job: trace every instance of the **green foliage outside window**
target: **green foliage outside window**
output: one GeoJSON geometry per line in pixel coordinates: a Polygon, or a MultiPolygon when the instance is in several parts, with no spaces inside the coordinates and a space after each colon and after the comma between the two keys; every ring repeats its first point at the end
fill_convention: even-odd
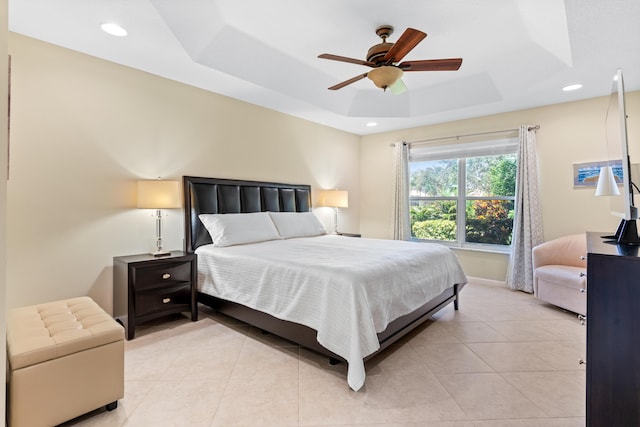
{"type": "Polygon", "coordinates": [[[510,156],[510,158],[501,158],[494,166],[489,169],[489,174],[492,191],[497,195],[506,196],[515,196],[517,165],[514,156],[510,156]]]}
{"type": "MultiPolygon", "coordinates": [[[[514,212],[514,200],[486,199],[493,196],[506,197],[515,196],[515,189],[517,165],[515,155],[500,155],[498,156],[486,156],[466,159],[465,169],[466,175],[465,238],[466,242],[487,244],[506,245],[511,244],[514,212]],[[473,197],[485,197],[476,199],[473,197]]],[[[457,200],[434,200],[429,197],[456,197],[458,188],[457,181],[457,159],[444,161],[424,162],[423,167],[411,172],[411,187],[415,200],[419,200],[418,205],[410,207],[412,235],[418,239],[456,241],[457,200]]]]}
{"type": "Polygon", "coordinates": [[[432,162],[428,162],[427,167],[420,168],[412,172],[410,178],[410,188],[417,194],[427,196],[443,196],[447,197],[451,196],[456,197],[458,188],[457,184],[458,168],[457,159],[432,162]]]}
{"type": "Polygon", "coordinates": [[[446,241],[455,241],[456,235],[456,222],[449,220],[436,219],[432,220],[427,220],[413,223],[412,228],[412,236],[422,239],[430,239],[446,241]]]}
{"type": "Polygon", "coordinates": [[[501,200],[475,200],[467,202],[468,209],[473,211],[472,215],[467,214],[465,230],[465,241],[475,243],[493,244],[502,245],[509,245],[511,242],[513,223],[513,201],[501,200]]]}
{"type": "Polygon", "coordinates": [[[456,237],[456,222],[457,218],[456,205],[455,201],[450,200],[446,201],[435,201],[419,206],[412,206],[410,210],[412,229],[412,236],[422,239],[432,239],[450,241],[455,241],[456,237]]]}

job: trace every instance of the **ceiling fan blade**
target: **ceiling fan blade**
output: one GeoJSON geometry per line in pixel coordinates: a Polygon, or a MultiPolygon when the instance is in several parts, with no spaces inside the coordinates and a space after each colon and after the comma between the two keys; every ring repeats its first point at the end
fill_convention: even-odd
{"type": "Polygon", "coordinates": [[[421,31],[411,28],[407,28],[405,31],[386,54],[383,60],[388,64],[398,62],[428,35],[421,31]]]}
{"type": "Polygon", "coordinates": [[[366,77],[368,73],[364,73],[364,74],[359,75],[350,79],[340,83],[328,88],[330,90],[337,90],[362,79],[366,77]]]}
{"type": "Polygon", "coordinates": [[[406,61],[397,66],[404,71],[454,71],[459,69],[462,63],[462,58],[451,58],[447,59],[424,60],[406,61]]]}
{"type": "Polygon", "coordinates": [[[389,86],[390,91],[395,95],[398,95],[403,93],[407,91],[408,90],[406,84],[401,80],[403,79],[398,79],[393,84],[389,86]]]}
{"type": "Polygon", "coordinates": [[[337,55],[329,54],[322,54],[317,57],[319,58],[332,60],[351,63],[368,66],[370,67],[374,67],[377,65],[376,64],[362,60],[353,58],[345,57],[337,55]]]}

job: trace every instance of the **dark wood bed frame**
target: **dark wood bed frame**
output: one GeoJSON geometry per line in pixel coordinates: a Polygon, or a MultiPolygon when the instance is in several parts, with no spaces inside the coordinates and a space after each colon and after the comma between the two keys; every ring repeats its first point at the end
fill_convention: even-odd
{"type": "MultiPolygon", "coordinates": [[[[185,252],[193,253],[198,246],[212,243],[211,237],[197,216],[201,214],[234,213],[242,213],[266,211],[299,212],[311,211],[311,189],[309,185],[296,185],[266,182],[183,176],[185,210],[185,252]]],[[[345,360],[322,346],[316,340],[317,332],[313,329],[297,323],[282,320],[239,304],[217,298],[198,292],[198,301],[220,312],[271,333],[328,356],[332,362],[345,360]]],[[[367,360],[395,342],[450,303],[454,302],[454,308],[458,311],[459,293],[464,284],[458,284],[446,289],[438,296],[414,311],[391,322],[385,330],[377,335],[381,349],[365,358],[367,360]]]]}

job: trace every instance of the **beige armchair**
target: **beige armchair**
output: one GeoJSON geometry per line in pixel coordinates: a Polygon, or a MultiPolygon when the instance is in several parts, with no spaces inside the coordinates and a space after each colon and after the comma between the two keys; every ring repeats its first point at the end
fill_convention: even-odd
{"type": "Polygon", "coordinates": [[[534,273],[534,294],[538,299],[579,314],[586,315],[586,236],[584,233],[561,237],[541,244],[533,248],[532,252],[534,273]]]}

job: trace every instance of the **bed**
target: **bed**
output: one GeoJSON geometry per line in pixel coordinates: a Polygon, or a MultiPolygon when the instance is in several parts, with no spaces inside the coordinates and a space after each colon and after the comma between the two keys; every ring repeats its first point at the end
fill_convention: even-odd
{"type": "Polygon", "coordinates": [[[347,382],[354,391],[360,390],[365,380],[364,362],[396,341],[450,303],[458,310],[459,294],[467,279],[454,254],[442,245],[347,237],[326,234],[311,212],[311,189],[309,185],[294,185],[277,183],[185,176],[183,180],[185,208],[185,252],[198,254],[198,301],[220,312],[328,356],[331,362],[344,361],[348,365],[347,382]]]}

